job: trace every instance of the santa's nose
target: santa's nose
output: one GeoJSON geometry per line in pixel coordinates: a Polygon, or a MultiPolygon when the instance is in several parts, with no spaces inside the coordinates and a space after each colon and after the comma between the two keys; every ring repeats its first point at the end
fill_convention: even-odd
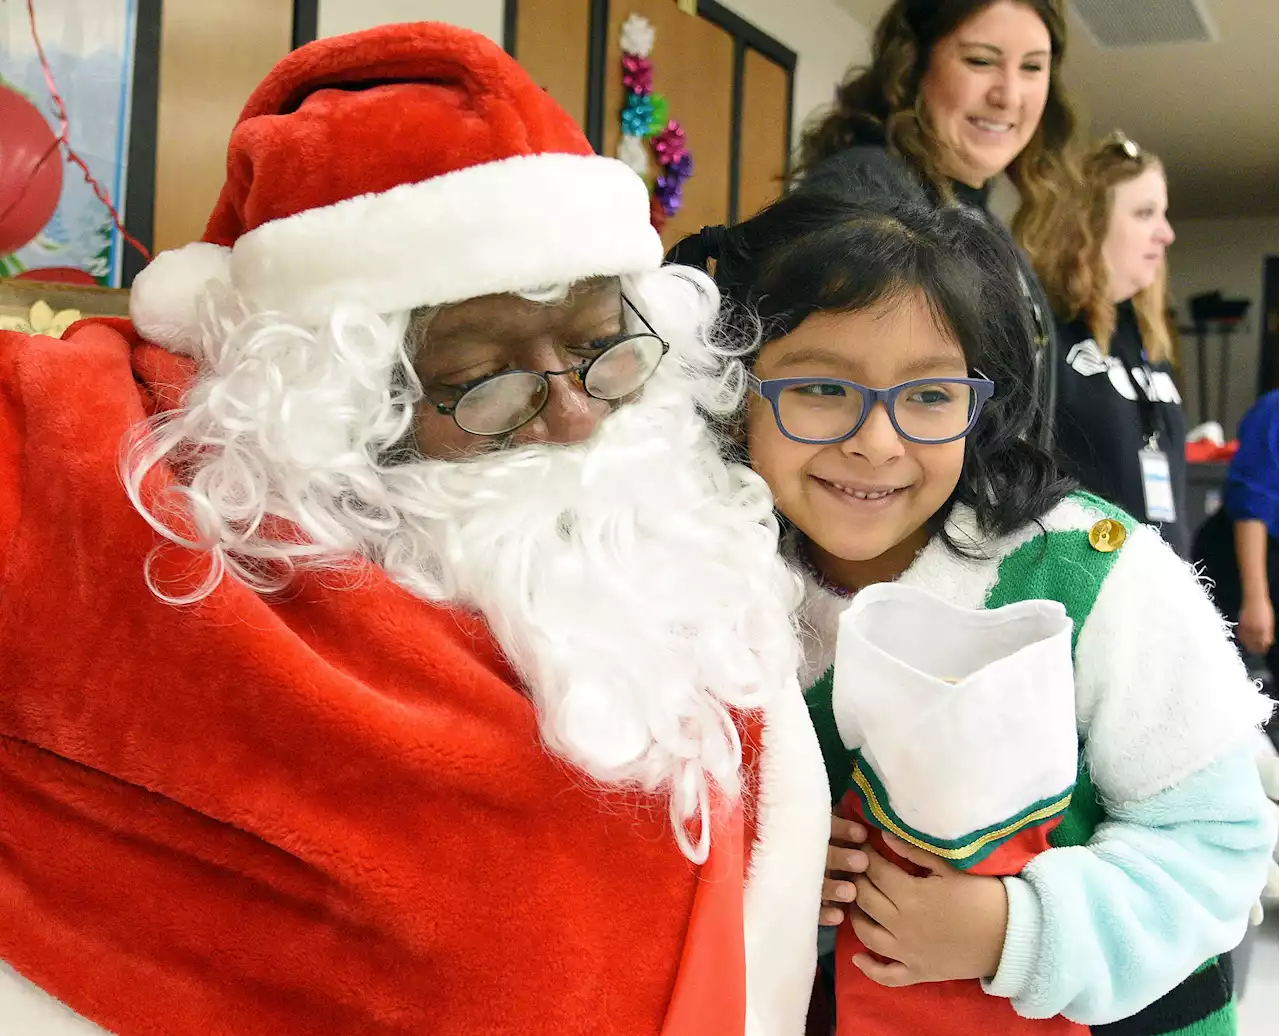
{"type": "Polygon", "coordinates": [[[609,411],[609,404],[586,393],[577,379],[571,376],[550,377],[547,402],[537,417],[519,430],[514,438],[515,443],[522,445],[536,443],[570,445],[584,441],[592,435],[602,419],[609,411]]]}

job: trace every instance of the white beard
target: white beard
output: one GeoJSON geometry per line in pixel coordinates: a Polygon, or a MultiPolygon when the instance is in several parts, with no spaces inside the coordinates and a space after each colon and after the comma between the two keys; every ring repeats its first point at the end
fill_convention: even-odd
{"type": "Polygon", "coordinates": [[[279,585],[261,574],[279,563],[331,567],[360,554],[381,564],[391,578],[424,599],[456,601],[482,612],[536,705],[545,745],[603,784],[668,795],[675,838],[691,861],[705,861],[709,844],[710,788],[737,795],[742,752],[731,711],[756,709],[793,686],[799,656],[791,615],[799,599],[799,584],[779,557],[771,497],[759,476],[722,459],[694,402],[731,406],[723,358],[706,344],[717,301],[709,282],[667,270],[623,283],[673,348],[639,398],[618,408],[586,444],[509,450],[462,462],[427,461],[382,465],[375,459],[405,432],[416,396],[392,375],[411,369],[403,352],[405,319],[336,316],[328,328],[308,332],[260,315],[210,312],[204,359],[211,372],[192,390],[185,410],[159,422],[140,438],[124,461],[125,482],[138,509],[167,537],[211,552],[212,576],[194,597],[211,592],[225,570],[265,590],[279,585]],[[193,469],[185,496],[198,534],[180,530],[141,497],[143,477],[160,460],[182,461],[193,469]],[[309,546],[268,538],[273,515],[300,527],[309,546]]]}
{"type": "Polygon", "coordinates": [[[690,401],[662,388],[612,414],[588,444],[574,447],[535,447],[462,463],[413,463],[387,474],[404,524],[381,545],[380,559],[391,577],[422,596],[444,595],[482,611],[505,653],[530,688],[546,745],[601,782],[669,792],[673,825],[685,853],[700,861],[706,854],[709,782],[735,796],[742,750],[730,710],[756,709],[794,678],[797,656],[789,616],[795,600],[796,584],[779,559],[771,497],[755,473],[723,463],[690,401]]]}

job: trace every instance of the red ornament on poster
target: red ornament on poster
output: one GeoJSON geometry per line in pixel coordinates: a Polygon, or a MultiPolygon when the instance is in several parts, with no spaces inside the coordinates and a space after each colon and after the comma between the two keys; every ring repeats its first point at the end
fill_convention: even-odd
{"type": "Polygon", "coordinates": [[[62,159],[57,138],[45,118],[31,102],[12,89],[0,85],[0,255],[7,255],[29,243],[52,218],[61,194],[63,180],[62,159]]]}

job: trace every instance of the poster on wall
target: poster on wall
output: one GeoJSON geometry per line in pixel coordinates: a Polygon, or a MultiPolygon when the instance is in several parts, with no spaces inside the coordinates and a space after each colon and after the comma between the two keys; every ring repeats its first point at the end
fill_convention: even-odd
{"type": "MultiPolygon", "coordinates": [[[[69,119],[68,144],[82,159],[118,213],[125,210],[138,0],[45,0],[34,5],[40,42],[69,119]]],[[[0,257],[0,277],[77,280],[114,288],[122,285],[125,244],[108,210],[78,168],[68,163],[64,151],[48,158],[61,163],[61,185],[52,214],[30,241],[0,257]]],[[[26,2],[0,2],[0,90],[7,88],[18,95],[15,105],[24,100],[46,117],[54,138],[62,131],[47,78],[34,40],[26,2]]],[[[30,206],[34,192],[28,191],[22,201],[30,206]]]]}

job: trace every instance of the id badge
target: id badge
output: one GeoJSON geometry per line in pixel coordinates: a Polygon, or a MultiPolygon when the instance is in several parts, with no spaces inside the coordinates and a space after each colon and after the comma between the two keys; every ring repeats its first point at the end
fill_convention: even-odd
{"type": "Polygon", "coordinates": [[[1139,457],[1147,519],[1150,522],[1175,522],[1177,518],[1173,494],[1169,461],[1167,455],[1157,448],[1147,447],[1140,451],[1139,457]]]}

